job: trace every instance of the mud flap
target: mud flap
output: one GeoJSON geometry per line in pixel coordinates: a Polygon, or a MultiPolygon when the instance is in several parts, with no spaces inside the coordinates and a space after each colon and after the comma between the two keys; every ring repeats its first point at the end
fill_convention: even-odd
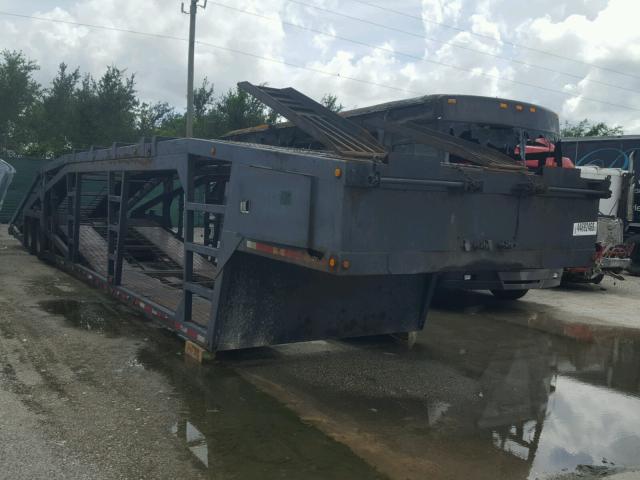
{"type": "Polygon", "coordinates": [[[427,274],[407,275],[337,276],[237,251],[227,264],[214,340],[214,350],[227,350],[293,342],[417,331],[423,328],[433,284],[433,276],[427,274]]]}

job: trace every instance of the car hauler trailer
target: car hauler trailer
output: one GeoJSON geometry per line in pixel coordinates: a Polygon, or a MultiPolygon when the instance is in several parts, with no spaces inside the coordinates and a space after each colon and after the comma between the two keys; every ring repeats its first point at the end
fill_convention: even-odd
{"type": "MultiPolygon", "coordinates": [[[[551,176],[551,171],[543,173],[543,168],[573,167],[572,162],[561,154],[558,115],[537,105],[509,100],[467,95],[429,95],[416,98],[386,103],[344,112],[339,115],[363,127],[391,152],[418,156],[432,162],[440,162],[454,167],[476,162],[460,157],[458,150],[447,145],[458,137],[469,148],[484,152],[499,152],[504,157],[510,157],[513,164],[527,165],[533,175],[522,177],[537,181],[544,175],[551,176]],[[442,145],[425,138],[425,127],[432,137],[439,132],[438,138],[442,145]]],[[[503,270],[494,270],[495,264],[447,265],[448,270],[440,274],[440,284],[449,287],[491,291],[500,298],[515,299],[524,295],[528,289],[556,287],[561,283],[563,270],[562,265],[551,262],[542,267],[521,268],[504,264],[503,270]]],[[[323,144],[294,122],[267,125],[230,132],[224,137],[231,140],[299,148],[323,149],[323,144]]],[[[554,249],[554,240],[550,236],[546,242],[542,237],[551,234],[542,218],[538,218],[538,238],[532,239],[537,247],[554,249]]],[[[594,226],[598,216],[593,213],[581,216],[579,221],[594,226]]],[[[561,198],[556,205],[562,208],[573,208],[568,198],[561,198]]],[[[264,90],[247,86],[248,90],[260,98],[264,90]]],[[[567,257],[565,266],[584,266],[567,257]]],[[[273,108],[282,113],[282,107],[262,98],[273,108]]],[[[587,240],[576,241],[576,245],[595,239],[595,229],[587,240]]],[[[517,203],[522,201],[515,195],[510,199],[517,203]]],[[[434,208],[430,205],[421,205],[421,209],[434,208]]],[[[416,211],[416,223],[421,221],[416,211]]],[[[567,222],[565,230],[573,227],[567,222]]]]}
{"type": "Polygon", "coordinates": [[[501,153],[417,127],[388,125],[403,135],[419,135],[421,143],[455,155],[469,164],[445,163],[431,152],[402,152],[386,147],[360,126],[333,113],[293,89],[275,90],[243,84],[322,145],[322,151],[214,140],[190,139],[143,139],[138,143],[65,155],[45,166],[12,219],[11,231],[33,253],[79,275],[203,347],[215,351],[317,339],[419,331],[423,326],[438,271],[545,269],[585,263],[592,253],[592,239],[572,235],[573,226],[596,217],[598,199],[608,194],[608,182],[581,179],[573,170],[550,168],[535,174],[501,153]]]}

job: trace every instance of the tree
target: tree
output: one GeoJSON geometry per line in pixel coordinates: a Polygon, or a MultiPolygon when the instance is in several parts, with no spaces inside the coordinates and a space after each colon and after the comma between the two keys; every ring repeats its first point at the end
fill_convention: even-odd
{"type": "Polygon", "coordinates": [[[3,50],[0,55],[0,150],[10,150],[21,152],[24,146],[31,141],[28,127],[29,123],[28,119],[38,101],[40,93],[40,86],[33,78],[33,73],[39,69],[38,65],[34,62],[25,58],[22,52],[3,50]]]}
{"type": "Polygon", "coordinates": [[[124,76],[125,71],[111,65],[98,82],[96,90],[96,98],[100,128],[96,135],[99,143],[107,145],[115,140],[128,141],[136,141],[136,110],[139,103],[136,95],[134,74],[128,77],[124,76]]]}
{"type": "MultiPolygon", "coordinates": [[[[75,149],[79,150],[110,145],[113,141],[133,142],[142,137],[160,136],[183,137],[185,132],[186,115],[166,102],[146,103],[138,100],[135,77],[114,66],[109,66],[97,81],[91,74],[82,75],[78,67],[72,70],[64,63],[60,64],[56,75],[49,86],[43,89],[32,77],[39,66],[20,52],[4,51],[0,52],[0,151],[9,149],[19,154],[29,154],[54,157],[75,149]]],[[[212,83],[206,78],[194,91],[194,135],[203,138],[217,138],[230,131],[259,125],[276,123],[279,119],[278,115],[253,96],[236,87],[217,97],[212,83]]],[[[344,109],[335,95],[325,94],[321,102],[336,113],[344,109]]]]}
{"type": "MultiPolygon", "coordinates": [[[[206,76],[203,80],[202,85],[194,90],[194,136],[200,138],[208,138],[216,136],[217,122],[212,121],[213,117],[212,113],[215,108],[215,103],[214,86],[209,82],[206,76]]],[[[180,132],[181,137],[184,133],[180,132]]],[[[186,124],[186,119],[184,123],[186,124]]]]}
{"type": "Polygon", "coordinates": [[[220,124],[221,129],[217,133],[221,135],[229,131],[251,127],[267,123],[269,116],[269,110],[264,106],[262,102],[246,92],[237,87],[235,90],[230,90],[220,98],[216,104],[215,114],[220,116],[221,123],[220,124]]]}
{"type": "Polygon", "coordinates": [[[79,68],[69,72],[66,63],[60,63],[57,76],[53,79],[51,88],[45,90],[41,101],[34,110],[31,120],[33,131],[37,133],[37,142],[30,146],[29,154],[40,154],[47,157],[59,155],[71,149],[70,139],[74,137],[72,129],[76,90],[80,77],[79,68]]]}
{"type": "Polygon", "coordinates": [[[99,125],[98,118],[98,109],[96,97],[96,83],[90,75],[86,74],[82,79],[79,88],[75,91],[74,105],[70,128],[71,132],[71,141],[73,148],[81,149],[87,148],[96,142],[98,134],[99,125]]]}
{"type": "Polygon", "coordinates": [[[71,142],[74,148],[83,149],[92,145],[99,146],[107,146],[115,141],[132,142],[138,139],[138,109],[139,101],[136,95],[134,74],[125,78],[125,71],[110,65],[97,83],[91,75],[84,75],[80,87],[76,90],[73,114],[71,142]]]}
{"type": "MultiPolygon", "coordinates": [[[[205,78],[201,86],[194,90],[194,136],[201,138],[217,138],[230,131],[275,122],[276,116],[273,112],[252,96],[237,88],[229,91],[221,96],[216,98],[213,85],[205,78]]],[[[156,134],[167,136],[184,136],[186,115],[175,114],[166,116],[155,129],[156,134]]],[[[142,110],[140,114],[149,115],[148,111],[142,110]]],[[[142,126],[142,117],[139,122],[142,126]]]]}
{"type": "Polygon", "coordinates": [[[137,128],[139,137],[150,137],[154,135],[176,136],[176,132],[171,129],[165,128],[173,123],[182,116],[175,112],[175,109],[166,102],[157,102],[153,104],[143,103],[139,107],[137,113],[137,128]]]}
{"type": "Polygon", "coordinates": [[[327,93],[322,98],[320,103],[330,110],[337,113],[341,112],[345,108],[342,104],[338,102],[338,99],[336,95],[327,93]]]}
{"type": "Polygon", "coordinates": [[[618,125],[612,127],[603,122],[593,123],[588,119],[585,119],[576,123],[565,122],[561,130],[561,137],[578,137],[601,136],[618,136],[623,134],[623,128],[618,125]]]}
{"type": "Polygon", "coordinates": [[[194,117],[197,119],[203,119],[210,111],[213,107],[215,102],[214,90],[214,86],[209,82],[207,77],[205,77],[201,86],[194,90],[194,117]]]}

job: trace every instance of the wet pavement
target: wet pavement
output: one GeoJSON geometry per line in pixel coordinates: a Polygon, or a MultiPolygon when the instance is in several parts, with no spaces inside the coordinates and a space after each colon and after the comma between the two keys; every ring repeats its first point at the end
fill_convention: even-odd
{"type": "MultiPolygon", "coordinates": [[[[617,335],[614,329],[585,343],[510,324],[511,317],[526,316],[540,308],[537,301],[500,304],[488,295],[460,293],[440,298],[413,350],[407,351],[386,337],[296,344],[219,354],[214,363],[196,366],[183,357],[183,342],[98,292],[28,256],[5,239],[0,241],[0,287],[0,478],[204,478],[227,479],[280,478],[507,479],[592,478],[640,466],[640,338],[617,335]]],[[[547,304],[547,314],[556,314],[547,304]]],[[[592,299],[586,291],[584,303],[592,299]]]]}
{"type": "Polygon", "coordinates": [[[298,417],[274,398],[258,390],[224,362],[202,366],[181,357],[182,344],[169,335],[160,339],[140,350],[137,358],[144,368],[162,373],[181,402],[181,409],[175,421],[166,430],[192,454],[194,460],[207,470],[210,478],[230,479],[277,478],[351,478],[355,479],[382,478],[375,470],[353,454],[348,447],[337,442],[298,417]]]}
{"type": "Polygon", "coordinates": [[[281,346],[275,359],[233,361],[234,367],[248,373],[247,377],[304,416],[307,409],[313,412],[313,422],[327,434],[341,440],[378,469],[393,478],[541,478],[573,471],[580,465],[592,465],[611,471],[640,464],[640,342],[612,337],[592,344],[584,344],[484,319],[464,317],[442,310],[435,312],[413,351],[408,353],[385,339],[336,343],[317,342],[314,346],[281,346]]]}

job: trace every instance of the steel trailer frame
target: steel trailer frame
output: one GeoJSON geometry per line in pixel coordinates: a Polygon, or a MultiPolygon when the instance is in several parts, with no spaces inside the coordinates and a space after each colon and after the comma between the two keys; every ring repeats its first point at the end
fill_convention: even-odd
{"type": "MultiPolygon", "coordinates": [[[[155,139],[142,139],[139,144],[101,149],[68,155],[50,163],[35,181],[36,188],[27,196],[11,222],[11,231],[31,252],[78,276],[163,323],[186,338],[210,350],[216,350],[215,336],[225,265],[235,251],[247,251],[333,273],[328,258],[320,259],[301,249],[276,248],[269,244],[250,241],[241,246],[242,236],[214,227],[213,245],[202,245],[194,242],[194,214],[199,211],[212,216],[219,225],[227,207],[223,202],[224,188],[230,177],[230,162],[217,159],[239,157],[243,153],[264,155],[279,160],[284,156],[292,158],[302,157],[305,162],[312,158],[325,162],[330,158],[324,154],[312,155],[307,152],[292,152],[286,150],[193,139],[173,140],[155,139]],[[152,205],[163,204],[163,219],[168,217],[167,198],[183,195],[184,212],[182,229],[184,242],[183,297],[177,309],[173,310],[123,284],[123,253],[130,213],[140,212],[152,205]],[[82,178],[97,172],[107,173],[107,191],[105,195],[107,218],[107,258],[106,274],[79,262],[80,228],[82,224],[82,178]],[[220,190],[202,202],[195,199],[196,178],[205,170],[218,169],[227,166],[227,173],[218,176],[225,180],[220,190]],[[150,175],[144,185],[164,181],[163,193],[136,207],[128,198],[134,195],[130,184],[141,175],[150,175]],[[212,288],[194,281],[194,255],[203,256],[217,265],[212,288]],[[192,319],[194,294],[212,302],[206,327],[192,319]],[[67,238],[62,240],[59,226],[53,220],[53,213],[60,204],[68,205],[68,214],[64,216],[67,238]],[[183,187],[169,188],[166,179],[170,171],[175,171],[183,187]],[[66,191],[63,196],[58,191],[62,185],[66,191]]],[[[426,281],[418,318],[424,318],[433,281],[426,281]]],[[[326,172],[335,178],[335,168],[326,172]]],[[[250,160],[233,164],[240,168],[240,163],[250,164],[250,160]]],[[[338,162],[343,166],[347,159],[338,162]]]]}
{"type": "MultiPolygon", "coordinates": [[[[367,135],[366,150],[336,148],[334,152],[303,150],[217,140],[155,138],[67,155],[46,164],[11,221],[10,230],[32,252],[79,276],[205,348],[215,351],[317,339],[406,332],[423,329],[438,272],[463,268],[482,270],[553,268],[582,264],[593,253],[590,238],[571,236],[571,224],[596,216],[598,199],[608,191],[607,182],[582,180],[577,172],[550,168],[535,176],[490,153],[476,151],[462,142],[454,147],[491,163],[485,167],[445,165],[434,159],[391,152],[383,155],[367,135]],[[180,212],[174,223],[171,208],[177,204],[180,212]]],[[[358,129],[345,130],[314,106],[312,122],[322,122],[333,139],[359,138],[358,129]]],[[[440,146],[443,138],[432,138],[440,146]]]]}

